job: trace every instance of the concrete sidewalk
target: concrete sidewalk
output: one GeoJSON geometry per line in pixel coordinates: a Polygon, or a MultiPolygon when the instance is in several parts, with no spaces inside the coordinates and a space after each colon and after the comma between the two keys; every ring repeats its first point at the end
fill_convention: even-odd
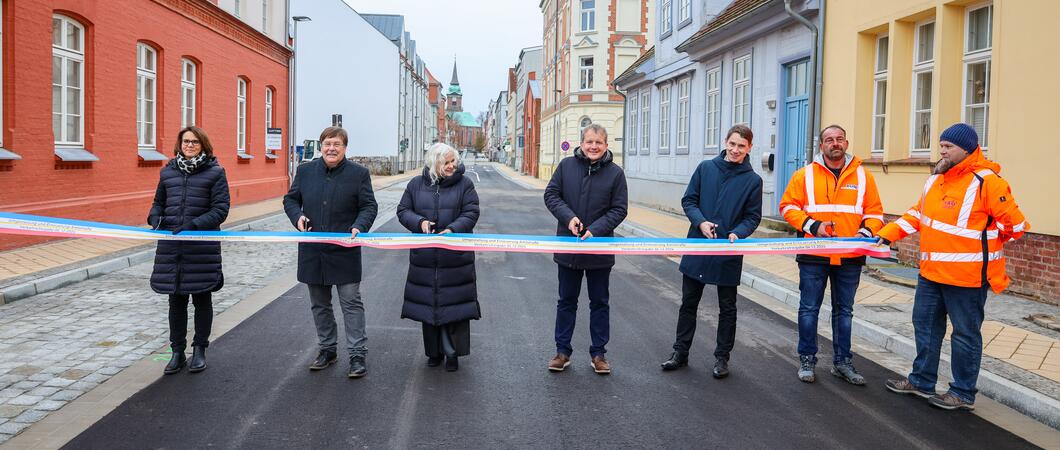
{"type": "MultiPolygon", "coordinates": [[[[984,355],[979,383],[981,393],[1055,428],[1060,429],[1060,332],[1037,325],[1024,319],[1035,314],[1057,315],[1057,307],[1009,295],[991,293],[987,301],[986,320],[982,328],[984,341],[984,355]]],[[[863,275],[855,300],[853,334],[912,361],[915,354],[911,317],[914,291],[915,279],[898,279],[899,283],[893,283],[863,275]]],[[[782,255],[757,255],[745,257],[743,285],[764,293],[795,311],[799,306],[798,269],[794,257],[782,255]]],[[[627,219],[617,232],[629,236],[670,237],[685,237],[689,226],[687,218],[631,203],[627,219]]],[[[498,172],[525,188],[543,189],[548,182],[520,174],[509,167],[497,164],[498,172]]],[[[945,390],[949,372],[949,346],[946,342],[940,366],[940,390],[945,390]]],[[[826,301],[822,308],[819,328],[822,334],[828,335],[831,310],[826,301]]],[[[915,270],[888,270],[888,279],[916,274],[915,270]]],[[[891,262],[876,260],[875,265],[887,265],[891,262]]]]}
{"type": "MultiPolygon", "coordinates": [[[[0,305],[45,292],[73,283],[126,268],[148,260],[153,257],[154,243],[146,243],[138,240],[77,238],[54,241],[0,253],[0,305]]],[[[271,199],[233,207],[221,229],[232,231],[247,229],[252,223],[282,213],[282,196],[271,199]]],[[[372,177],[373,189],[379,190],[407,180],[419,174],[411,171],[400,175],[372,177]]]]}

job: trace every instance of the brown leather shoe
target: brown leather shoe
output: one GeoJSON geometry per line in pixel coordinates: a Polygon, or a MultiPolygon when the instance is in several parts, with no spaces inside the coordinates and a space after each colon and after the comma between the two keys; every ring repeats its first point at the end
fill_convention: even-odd
{"type": "Polygon", "coordinates": [[[611,373],[611,366],[607,360],[605,359],[603,355],[599,355],[592,358],[591,365],[595,373],[603,375],[607,375],[611,373]]]}
{"type": "Polygon", "coordinates": [[[561,372],[565,370],[571,363],[569,356],[561,353],[557,353],[548,363],[548,370],[554,372],[561,372]]]}

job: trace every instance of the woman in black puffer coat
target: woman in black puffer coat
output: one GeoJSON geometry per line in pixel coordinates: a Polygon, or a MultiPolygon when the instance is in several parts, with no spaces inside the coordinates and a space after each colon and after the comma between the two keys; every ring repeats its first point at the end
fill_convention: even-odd
{"type": "MultiPolygon", "coordinates": [[[[401,317],[422,322],[425,352],[428,357],[428,366],[438,366],[444,355],[446,371],[458,370],[458,356],[468,355],[470,351],[470,320],[481,318],[477,295],[474,252],[465,252],[434,248],[410,250],[410,262],[401,317]]],[[[423,174],[410,181],[397,208],[398,218],[402,225],[414,233],[472,233],[479,217],[479,199],[471,180],[463,176],[464,170],[456,150],[447,145],[438,143],[429,148],[423,174]]]]}
{"type": "MultiPolygon", "coordinates": [[[[169,313],[170,339],[173,356],[164,370],[165,374],[178,373],[188,361],[185,355],[188,314],[187,309],[190,294],[195,308],[194,325],[193,354],[189,365],[189,372],[200,372],[206,368],[205,349],[208,345],[213,316],[212,293],[222,288],[224,281],[221,262],[221,245],[215,241],[158,241],[153,271],[150,282],[154,292],[169,295],[169,313]]],[[[228,216],[230,197],[225,171],[217,162],[207,135],[202,129],[190,125],[179,132],[174,150],[175,156],[163,167],[147,222],[155,229],[171,231],[176,234],[186,231],[217,231],[228,216]]]]}

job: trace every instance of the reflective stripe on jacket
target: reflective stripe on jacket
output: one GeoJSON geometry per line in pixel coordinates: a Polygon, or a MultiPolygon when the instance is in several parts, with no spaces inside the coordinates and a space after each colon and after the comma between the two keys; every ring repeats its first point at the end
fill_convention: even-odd
{"type": "Polygon", "coordinates": [[[1003,243],[1018,238],[1030,227],[1014,200],[1009,183],[999,176],[1000,166],[984,157],[979,149],[943,174],[932,174],[925,183],[920,200],[901,217],[881,230],[878,235],[893,242],[920,231],[920,274],[934,282],[965,287],[981,287],[985,281],[998,294],[1011,283],[1005,271],[1005,262],[1002,250],[1003,243]]]}
{"type": "MultiPolygon", "coordinates": [[[[794,227],[803,231],[806,237],[814,237],[810,231],[815,222],[835,222],[834,233],[837,237],[855,237],[859,229],[864,228],[873,234],[883,226],[883,209],[876,184],[872,175],[861,166],[861,160],[854,155],[847,155],[847,161],[838,178],[825,164],[822,156],[818,154],[812,163],[794,173],[786,189],[779,207],[786,221],[794,227]]],[[[815,255],[830,259],[829,263],[835,265],[840,264],[843,258],[859,258],[859,254],[842,254],[838,255],[815,255]]]]}

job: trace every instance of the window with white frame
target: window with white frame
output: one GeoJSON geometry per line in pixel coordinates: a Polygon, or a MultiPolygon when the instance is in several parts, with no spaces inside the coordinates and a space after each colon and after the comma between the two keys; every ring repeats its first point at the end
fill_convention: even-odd
{"type": "Polygon", "coordinates": [[[580,4],[581,6],[581,31],[595,31],[595,0],[581,0],[580,4]]]}
{"type": "Polygon", "coordinates": [[[679,19],[678,23],[683,24],[691,19],[691,0],[679,0],[679,19]]]}
{"type": "Polygon", "coordinates": [[[720,83],[721,79],[721,68],[717,67],[707,71],[705,77],[706,92],[705,109],[705,116],[706,120],[705,129],[704,147],[708,149],[715,149],[710,153],[716,153],[719,146],[721,95],[720,83]]]}
{"type": "Polygon", "coordinates": [[[965,49],[963,58],[965,83],[963,99],[962,121],[972,126],[978,134],[980,145],[984,151],[988,148],[989,92],[990,85],[992,38],[992,4],[967,8],[966,23],[965,49]]]}
{"type": "Polygon", "coordinates": [[[593,87],[593,69],[594,59],[591,55],[587,57],[582,57],[579,59],[580,63],[580,90],[591,90],[593,87]]]}
{"type": "Polygon", "coordinates": [[[751,116],[751,76],[752,72],[750,55],[746,55],[735,59],[733,63],[733,115],[732,122],[734,125],[739,124],[750,124],[751,116]]]}
{"type": "Polygon", "coordinates": [[[195,125],[196,103],[197,66],[194,62],[185,58],[182,61],[181,96],[181,112],[182,128],[189,126],[195,125]]]}
{"type": "Polygon", "coordinates": [[[262,0],[262,24],[261,28],[263,32],[268,33],[268,18],[269,0],[262,0]]]}
{"type": "Polygon", "coordinates": [[[585,116],[580,120],[579,131],[583,131],[586,128],[592,124],[592,123],[591,119],[587,116],[585,116]]]}
{"type": "Polygon", "coordinates": [[[873,110],[872,147],[871,152],[876,156],[881,156],[884,149],[884,143],[886,116],[886,96],[887,90],[889,39],[885,34],[876,39],[873,96],[873,110]]]}
{"type": "Polygon", "coordinates": [[[933,21],[917,25],[915,35],[913,70],[913,100],[911,156],[927,156],[929,152],[931,139],[932,92],[934,61],[934,40],[935,24],[933,21]]]}
{"type": "Polygon", "coordinates": [[[650,115],[651,111],[650,98],[650,87],[641,90],[640,99],[641,115],[640,120],[642,131],[640,137],[640,144],[641,154],[646,155],[650,154],[650,115]]]}
{"type": "Polygon", "coordinates": [[[678,81],[678,103],[677,108],[678,112],[677,129],[677,143],[676,141],[677,154],[687,154],[689,145],[690,100],[690,85],[691,77],[687,76],[678,81]]]}
{"type": "Polygon", "coordinates": [[[52,118],[53,132],[56,145],[83,145],[84,103],[84,94],[83,89],[85,56],[84,27],[69,17],[54,14],[52,22],[53,41],[52,118]]]}
{"type": "Polygon", "coordinates": [[[237,82],[237,151],[244,154],[246,150],[246,122],[247,84],[244,79],[238,77],[237,82]]]}
{"type": "Polygon", "coordinates": [[[661,16],[660,21],[661,30],[660,34],[666,34],[672,32],[672,0],[661,0],[661,7],[659,11],[661,16]]]}
{"type": "Polygon", "coordinates": [[[241,17],[241,8],[242,4],[241,0],[234,0],[234,15],[237,17],[241,17]]]}
{"type": "Polygon", "coordinates": [[[152,47],[143,43],[137,43],[137,122],[138,146],[142,148],[156,148],[156,135],[155,131],[156,119],[157,53],[152,47]]]}
{"type": "Polygon", "coordinates": [[[638,147],[638,134],[639,130],[638,125],[638,118],[640,113],[638,105],[639,94],[634,93],[629,97],[628,104],[628,108],[627,117],[628,123],[627,127],[629,131],[627,134],[627,141],[625,145],[629,154],[636,154],[638,147]]]}
{"type": "Polygon", "coordinates": [[[671,92],[671,83],[665,83],[659,87],[660,96],[659,103],[660,107],[659,116],[659,154],[668,154],[670,145],[669,136],[670,138],[670,114],[671,92]]]}
{"type": "Polygon", "coordinates": [[[265,125],[266,131],[273,126],[273,88],[266,88],[265,93],[265,125]]]}

